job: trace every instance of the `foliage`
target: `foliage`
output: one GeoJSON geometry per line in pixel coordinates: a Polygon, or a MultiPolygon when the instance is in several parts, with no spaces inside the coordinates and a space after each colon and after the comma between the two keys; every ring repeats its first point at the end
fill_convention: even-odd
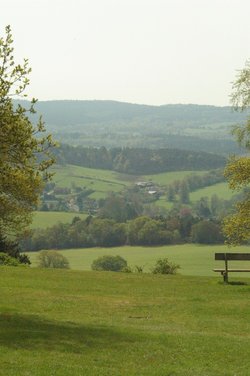
{"type": "Polygon", "coordinates": [[[29,108],[26,109],[19,104],[13,104],[12,96],[26,96],[24,93],[29,81],[28,76],[31,71],[28,65],[28,60],[24,59],[23,65],[15,64],[13,53],[13,41],[10,28],[8,25],[5,30],[6,34],[5,38],[0,38],[0,234],[19,233],[31,222],[31,212],[38,202],[39,196],[43,185],[43,181],[49,177],[47,170],[49,166],[54,162],[48,150],[53,143],[50,135],[40,136],[45,131],[44,122],[40,119],[35,127],[30,120],[31,115],[35,112],[34,107],[36,100],[32,99],[29,108]]]}
{"type": "Polygon", "coordinates": [[[42,251],[38,254],[39,266],[39,267],[44,268],[57,268],[68,269],[69,267],[69,263],[66,257],[59,253],[60,252],[49,250],[51,251],[45,250],[43,251],[42,251]]]}
{"type": "Polygon", "coordinates": [[[198,223],[193,225],[191,231],[191,239],[194,243],[207,244],[216,244],[223,243],[224,239],[219,225],[209,220],[203,220],[198,223]]]}
{"type": "MultiPolygon", "coordinates": [[[[84,219],[77,218],[70,223],[59,223],[47,228],[41,228],[32,230],[28,236],[22,240],[20,244],[23,250],[30,251],[35,251],[45,249],[60,249],[90,247],[112,247],[129,244],[130,245],[144,245],[149,246],[156,245],[177,244],[190,241],[192,226],[202,221],[204,217],[200,217],[189,208],[181,208],[176,207],[165,216],[156,216],[152,218],[145,216],[141,216],[129,221],[122,223],[109,219],[90,216],[84,219]]],[[[217,235],[220,230],[220,221],[215,219],[210,218],[217,224],[208,224],[207,228],[210,228],[211,235],[219,244],[221,241],[221,236],[217,235]],[[212,234],[213,230],[216,233],[212,234]]]]}
{"type": "Polygon", "coordinates": [[[92,265],[91,266],[92,270],[103,271],[111,271],[118,272],[123,270],[128,267],[127,266],[127,262],[125,259],[120,256],[114,256],[106,255],[100,257],[93,261],[92,265]]]}
{"type": "Polygon", "coordinates": [[[0,265],[9,266],[17,266],[21,265],[20,261],[16,258],[12,257],[9,255],[3,252],[0,252],[0,265]]]}
{"type": "MultiPolygon", "coordinates": [[[[250,237],[250,195],[249,190],[245,190],[245,195],[242,201],[236,205],[236,213],[225,219],[224,224],[224,232],[227,239],[227,243],[234,245],[249,241],[250,237]]],[[[230,189],[238,191],[249,186],[250,180],[250,158],[248,153],[248,155],[240,157],[235,156],[231,158],[225,170],[225,175],[228,180],[230,189]]],[[[232,103],[236,110],[249,110],[250,106],[250,60],[248,60],[244,68],[239,73],[233,85],[233,92],[231,97],[232,103]]],[[[236,137],[239,144],[245,148],[249,153],[250,147],[250,118],[249,116],[244,125],[235,127],[233,132],[236,137]]]]}
{"type": "Polygon", "coordinates": [[[134,268],[135,272],[139,273],[143,273],[144,267],[144,266],[139,265],[135,265],[134,268]]]}
{"type": "Polygon", "coordinates": [[[180,269],[180,266],[171,262],[169,262],[168,258],[161,258],[163,259],[158,259],[155,265],[152,269],[152,273],[155,274],[176,274],[178,269],[180,269]]]}
{"type": "Polygon", "coordinates": [[[5,236],[1,236],[0,234],[0,252],[6,253],[6,254],[12,258],[15,258],[18,262],[22,264],[26,264],[30,265],[31,263],[29,257],[25,254],[21,253],[18,243],[10,240],[5,236]]]}
{"type": "Polygon", "coordinates": [[[89,148],[80,146],[76,147],[67,145],[63,145],[56,151],[58,162],[62,164],[65,163],[100,169],[108,169],[132,175],[153,174],[169,171],[199,170],[203,169],[206,170],[224,167],[226,161],[224,157],[214,154],[201,151],[190,151],[173,148],[164,148],[156,149],[128,147],[107,149],[103,147],[101,148],[89,148]]]}

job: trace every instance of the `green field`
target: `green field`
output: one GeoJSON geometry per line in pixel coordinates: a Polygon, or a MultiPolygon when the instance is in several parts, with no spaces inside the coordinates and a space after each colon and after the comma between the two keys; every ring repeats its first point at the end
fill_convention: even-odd
{"type": "MultiPolygon", "coordinates": [[[[180,273],[184,275],[203,276],[213,276],[216,274],[211,270],[215,267],[223,266],[223,262],[214,261],[214,252],[228,252],[228,247],[223,245],[209,246],[190,244],[184,244],[186,245],[181,245],[154,247],[136,247],[128,246],[108,248],[93,248],[73,249],[60,251],[69,261],[71,268],[77,270],[90,270],[93,260],[102,255],[119,255],[126,259],[129,265],[133,267],[134,265],[144,266],[144,271],[148,272],[155,263],[157,259],[165,257],[169,258],[169,260],[180,265],[181,266],[180,273]]],[[[37,265],[37,252],[28,253],[34,267],[37,265]]],[[[249,252],[249,247],[244,246],[232,250],[234,251],[249,252]]],[[[246,267],[245,263],[236,262],[230,264],[230,265],[239,267],[241,266],[246,267]]]]}
{"type": "Polygon", "coordinates": [[[121,180],[119,177],[119,174],[109,170],[93,169],[72,165],[68,165],[62,166],[56,165],[52,170],[54,173],[53,180],[58,186],[71,188],[72,184],[76,186],[83,187],[94,190],[98,192],[108,192],[112,191],[117,192],[122,190],[130,183],[125,180],[121,180]]]}
{"type": "Polygon", "coordinates": [[[72,222],[72,219],[77,216],[81,218],[82,219],[86,218],[86,214],[66,212],[44,212],[38,211],[40,212],[34,212],[31,228],[46,228],[54,225],[60,222],[63,223],[68,223],[72,222]]]}
{"type": "Polygon", "coordinates": [[[157,184],[164,186],[172,183],[176,180],[182,180],[189,175],[193,175],[191,174],[198,175],[202,175],[208,172],[208,171],[203,170],[205,171],[181,171],[169,172],[161,173],[153,175],[146,175],[142,178],[145,179],[147,181],[152,181],[157,184]]]}
{"type": "Polygon", "coordinates": [[[147,274],[134,274],[103,272],[90,272],[1,267],[0,294],[0,330],[1,376],[153,376],[248,376],[250,367],[250,307],[249,303],[250,287],[250,279],[244,279],[245,284],[237,285],[223,285],[217,277],[166,276],[147,274]]]}
{"type": "Polygon", "coordinates": [[[232,199],[231,198],[236,193],[229,189],[228,184],[228,183],[224,182],[226,183],[221,183],[206,187],[190,193],[190,199],[192,202],[197,201],[202,197],[206,197],[211,198],[212,195],[215,194],[220,198],[226,200],[232,199]]]}

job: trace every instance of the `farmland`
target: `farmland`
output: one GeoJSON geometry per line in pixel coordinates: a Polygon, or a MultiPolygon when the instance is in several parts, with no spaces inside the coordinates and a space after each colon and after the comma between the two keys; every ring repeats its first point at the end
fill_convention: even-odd
{"type": "Polygon", "coordinates": [[[63,212],[49,212],[36,211],[33,215],[33,219],[31,228],[44,228],[52,226],[60,222],[63,223],[70,223],[75,216],[77,216],[83,219],[86,217],[86,214],[79,213],[63,212]]]}

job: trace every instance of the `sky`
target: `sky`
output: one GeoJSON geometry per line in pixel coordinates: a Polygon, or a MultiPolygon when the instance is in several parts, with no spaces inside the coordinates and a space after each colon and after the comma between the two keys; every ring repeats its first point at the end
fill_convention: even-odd
{"type": "Polygon", "coordinates": [[[23,58],[28,58],[32,68],[31,83],[27,92],[29,96],[44,100],[74,99],[83,100],[114,100],[135,103],[155,105],[182,103],[190,103],[216,105],[220,106],[229,105],[232,86],[238,71],[244,67],[246,60],[250,58],[250,0],[244,0],[18,0],[0,0],[1,8],[0,18],[1,22],[0,37],[4,36],[6,24],[11,26],[14,42],[16,63],[21,63],[23,58]]]}

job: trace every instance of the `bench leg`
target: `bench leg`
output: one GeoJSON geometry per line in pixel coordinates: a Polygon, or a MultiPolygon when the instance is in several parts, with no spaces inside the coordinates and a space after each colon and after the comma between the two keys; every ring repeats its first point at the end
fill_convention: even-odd
{"type": "Polygon", "coordinates": [[[221,273],[223,275],[223,279],[224,283],[228,283],[228,273],[225,271],[221,273]]]}

